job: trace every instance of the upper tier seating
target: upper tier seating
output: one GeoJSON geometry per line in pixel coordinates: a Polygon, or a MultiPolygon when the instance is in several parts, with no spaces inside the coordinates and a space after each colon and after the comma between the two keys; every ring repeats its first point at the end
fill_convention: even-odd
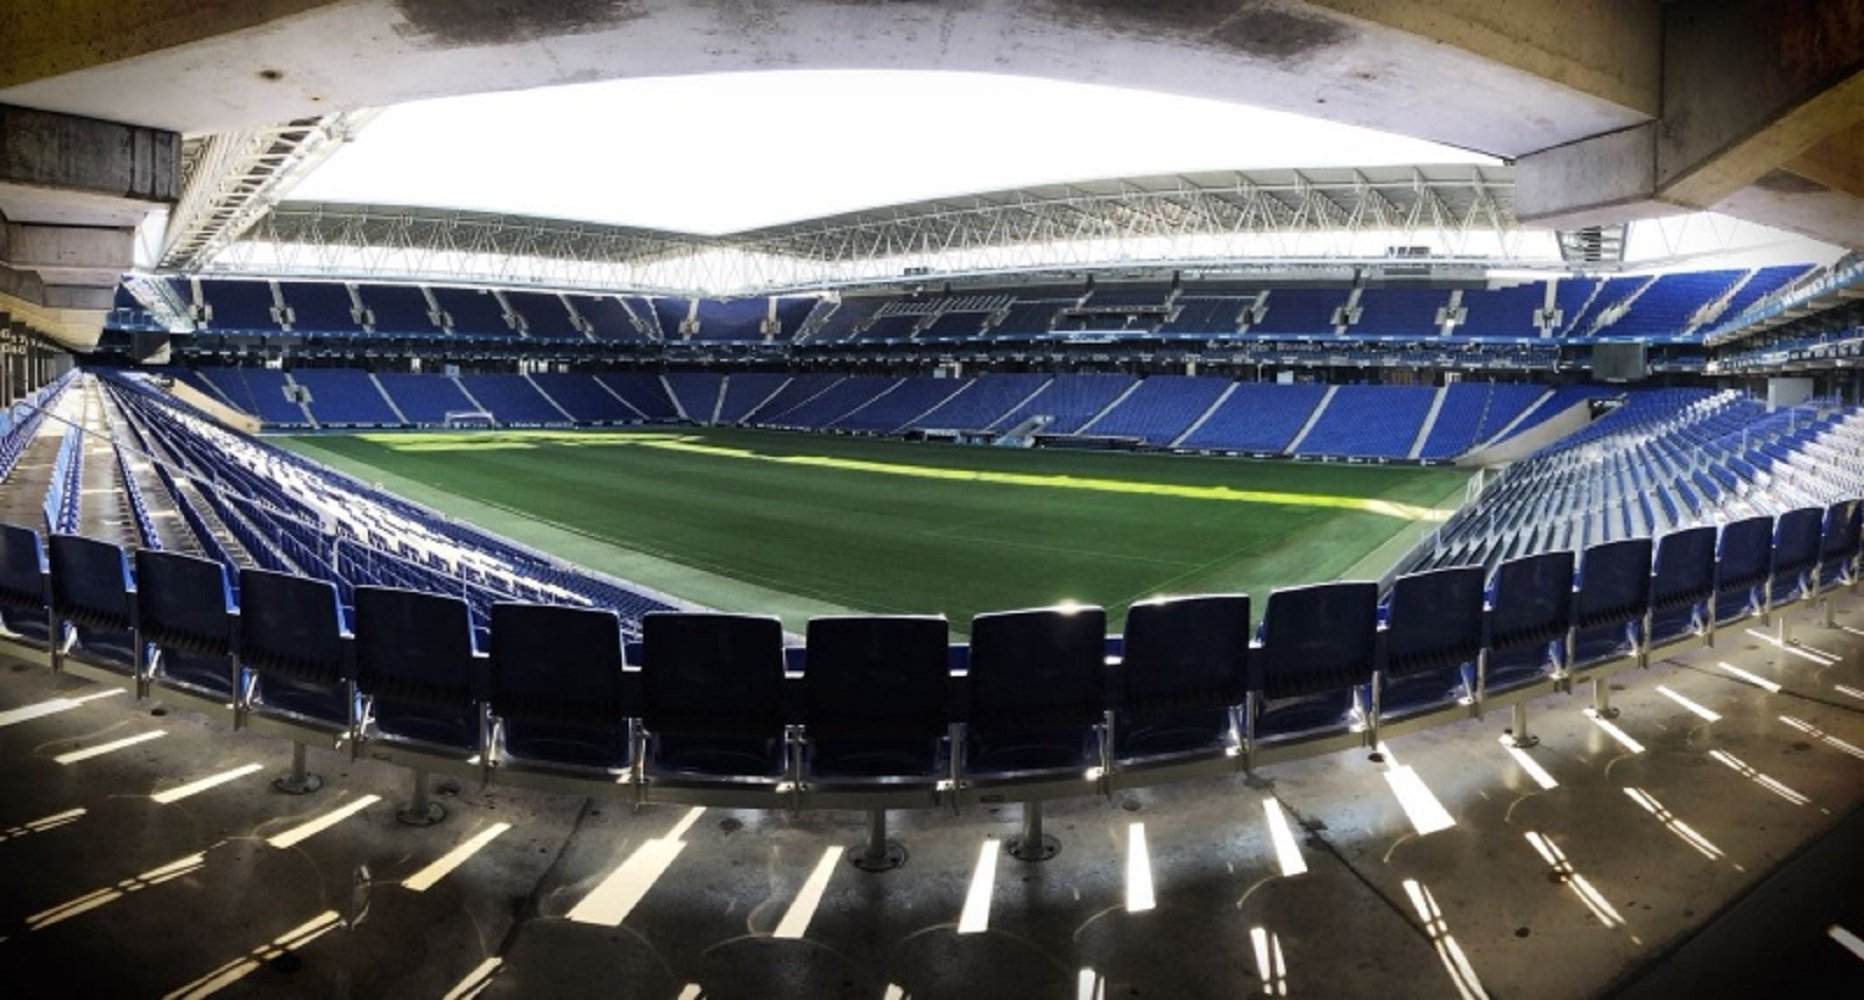
{"type": "Polygon", "coordinates": [[[449,331],[457,335],[491,337],[509,337],[519,335],[507,319],[504,308],[495,295],[488,290],[455,288],[436,286],[430,290],[443,313],[443,321],[449,331]]]}
{"type": "Polygon", "coordinates": [[[522,374],[465,374],[458,378],[467,393],[503,425],[526,425],[559,424],[567,422],[563,414],[522,374]]]}
{"type": "Polygon", "coordinates": [[[1567,277],[1556,280],[1555,289],[1555,307],[1560,313],[1559,323],[1554,329],[1555,334],[1568,335],[1579,331],[1576,325],[1602,282],[1602,279],[1586,277],[1567,277]]]}
{"type": "Polygon", "coordinates": [[[761,297],[729,300],[701,300],[698,307],[699,330],[696,335],[698,339],[751,341],[763,339],[761,325],[768,315],[769,300],[761,297]]]}
{"type": "Polygon", "coordinates": [[[1152,445],[1168,445],[1181,434],[1219,398],[1232,383],[1228,379],[1194,376],[1153,375],[1145,379],[1136,390],[1085,429],[1084,433],[1100,436],[1137,436],[1152,445]]]}
{"type": "Polygon", "coordinates": [[[1063,306],[1072,304],[1072,300],[1066,301],[1030,301],[1024,298],[1013,304],[1000,322],[990,329],[996,335],[1026,335],[1048,333],[1054,326],[1056,315],[1063,306]]]}
{"type": "Polygon", "coordinates": [[[776,339],[785,341],[793,339],[821,300],[815,297],[793,297],[776,297],[775,313],[779,329],[776,335],[776,339]]]}
{"type": "Polygon", "coordinates": [[[1439,334],[1438,312],[1448,305],[1449,292],[1438,289],[1410,288],[1367,288],[1362,291],[1358,304],[1361,317],[1348,330],[1353,333],[1370,336],[1430,337],[1439,334]]]}
{"type": "Polygon", "coordinates": [[[293,380],[306,389],[311,396],[310,409],[320,425],[394,426],[402,423],[367,373],[351,369],[301,369],[292,371],[293,380]]]}
{"type": "Polygon", "coordinates": [[[342,283],[328,282],[281,282],[279,286],[282,297],[293,314],[293,329],[300,332],[317,333],[353,334],[361,331],[361,325],[354,317],[352,300],[348,287],[342,283]]]}
{"type": "Polygon", "coordinates": [[[514,290],[503,293],[507,303],[523,319],[523,330],[526,335],[537,338],[571,340],[583,339],[583,333],[575,325],[563,298],[553,293],[514,290]]]}
{"type": "Polygon", "coordinates": [[[681,327],[687,317],[691,300],[673,297],[657,297],[650,300],[630,297],[631,307],[639,308],[643,306],[650,311],[653,323],[658,326],[662,339],[670,342],[685,339],[685,335],[681,333],[681,327]]]}
{"type": "Polygon", "coordinates": [[[1735,269],[1667,274],[1659,277],[1635,299],[1626,313],[1610,324],[1600,328],[1598,332],[1615,336],[1657,337],[1678,333],[1689,326],[1692,317],[1709,302],[1727,290],[1744,272],[1735,269]]]}
{"type": "Polygon", "coordinates": [[[1249,300],[1238,298],[1198,298],[1182,296],[1176,301],[1177,313],[1161,327],[1161,333],[1183,333],[1234,334],[1240,326],[1239,314],[1249,300]]]}
{"type": "Polygon", "coordinates": [[[591,326],[594,339],[604,341],[643,341],[647,339],[637,327],[628,310],[619,299],[613,296],[577,296],[568,297],[577,314],[591,326]]]}
{"type": "Polygon", "coordinates": [[[837,342],[851,339],[880,308],[892,301],[884,297],[867,297],[863,298],[844,298],[837,304],[818,330],[809,338],[815,342],[837,342]]]}
{"type": "Polygon", "coordinates": [[[429,314],[430,308],[426,298],[419,287],[396,285],[361,285],[357,290],[360,298],[372,317],[371,329],[379,333],[401,335],[437,335],[440,331],[429,314]]]}
{"type": "Polygon", "coordinates": [[[925,317],[919,314],[889,314],[872,319],[856,336],[862,340],[905,340],[911,338],[925,317]]]}
{"type": "Polygon", "coordinates": [[[1330,455],[1356,457],[1402,458],[1407,455],[1432,404],[1435,390],[1419,386],[1348,385],[1339,387],[1295,453],[1303,455],[1330,455]]]}
{"type": "Polygon", "coordinates": [[[1288,384],[1241,382],[1202,425],[1181,443],[1181,447],[1266,453],[1281,453],[1305,423],[1325,394],[1326,386],[1314,383],[1288,384]]]}
{"type": "Polygon", "coordinates": [[[265,281],[200,279],[201,296],[209,308],[211,318],[204,324],[206,328],[219,331],[277,332],[281,326],[273,316],[274,301],[270,283],[265,281]]]}
{"type": "Polygon", "coordinates": [[[1534,315],[1545,303],[1544,283],[1531,282],[1504,288],[1464,290],[1460,304],[1466,311],[1463,322],[1454,328],[1453,335],[1480,338],[1527,338],[1540,336],[1541,332],[1534,322],[1534,315]]]}
{"type": "Polygon", "coordinates": [[[1267,293],[1266,312],[1261,320],[1250,324],[1248,332],[1256,334],[1286,334],[1313,335],[1332,334],[1335,328],[1334,315],[1345,303],[1348,291],[1343,288],[1275,288],[1267,293]]]}
{"type": "Polygon", "coordinates": [[[979,312],[946,312],[941,314],[918,335],[918,340],[967,340],[979,337],[990,314],[979,312]]]}

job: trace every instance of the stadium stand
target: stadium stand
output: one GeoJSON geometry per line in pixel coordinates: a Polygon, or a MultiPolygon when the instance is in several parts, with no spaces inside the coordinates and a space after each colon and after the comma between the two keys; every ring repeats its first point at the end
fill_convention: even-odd
{"type": "Polygon", "coordinates": [[[1096,436],[1137,437],[1152,445],[1166,446],[1182,434],[1233,385],[1229,380],[1209,377],[1160,375],[1144,379],[1134,391],[1082,429],[1082,433],[1096,436]]]}
{"type": "Polygon", "coordinates": [[[666,374],[665,380],[679,409],[689,421],[700,424],[712,423],[713,415],[719,404],[722,388],[723,376],[714,373],[689,372],[666,374]]]}
{"type": "Polygon", "coordinates": [[[1535,323],[1535,313],[1542,308],[1545,298],[1544,285],[1538,281],[1501,288],[1463,290],[1460,304],[1465,311],[1463,320],[1454,329],[1454,335],[1478,338],[1522,338],[1539,336],[1541,331],[1535,323]]]}
{"type": "Polygon", "coordinates": [[[981,431],[998,427],[1010,410],[1028,399],[1051,380],[1047,375],[1020,373],[985,373],[973,379],[969,387],[941,403],[915,420],[912,426],[923,429],[970,431],[981,431]]]}
{"type": "Polygon", "coordinates": [[[368,373],[349,369],[313,369],[293,369],[292,379],[309,392],[311,412],[320,426],[395,426],[403,423],[368,373]]]}
{"type": "Polygon", "coordinates": [[[1615,336],[1651,337],[1674,333],[1691,327],[1691,317],[1730,288],[1746,272],[1731,270],[1668,274],[1658,277],[1639,293],[1624,314],[1594,331],[1615,336]]]}
{"type": "Polygon", "coordinates": [[[576,327],[562,298],[556,294],[524,291],[508,291],[503,294],[511,308],[522,320],[524,333],[531,337],[573,340],[583,338],[583,332],[576,327]]]}
{"type": "Polygon", "coordinates": [[[275,306],[270,283],[263,281],[248,281],[200,279],[201,295],[210,316],[204,327],[218,331],[277,332],[282,328],[275,316],[275,306]]]}
{"type": "Polygon", "coordinates": [[[1545,394],[1541,388],[1533,385],[1459,382],[1445,388],[1441,407],[1419,454],[1423,459],[1444,459],[1453,458],[1488,440],[1507,427],[1531,405],[1545,394]]]}
{"type": "Polygon", "coordinates": [[[817,394],[779,412],[773,404],[758,411],[755,422],[761,425],[799,429],[821,429],[891,390],[905,380],[887,376],[852,375],[839,379],[817,394]]]}
{"type": "Polygon", "coordinates": [[[884,297],[842,298],[818,330],[806,340],[817,342],[837,342],[852,339],[882,306],[886,305],[890,300],[884,297]]]}
{"type": "Polygon", "coordinates": [[[652,374],[636,373],[604,373],[593,377],[601,386],[623,400],[649,422],[673,422],[680,418],[661,378],[652,374]]]}
{"type": "Polygon", "coordinates": [[[442,313],[442,321],[448,332],[461,335],[484,337],[506,337],[519,335],[508,320],[503,306],[494,294],[485,289],[467,289],[436,286],[429,290],[442,313]]]}
{"type": "Polygon", "coordinates": [[[775,299],[775,317],[778,329],[775,335],[775,339],[787,341],[794,338],[800,333],[804,323],[822,300],[815,297],[779,297],[775,299]]]}
{"type": "Polygon", "coordinates": [[[579,423],[603,424],[636,423],[643,419],[642,415],[629,406],[589,374],[578,373],[536,373],[530,377],[541,391],[579,423]]]}
{"type": "Polygon", "coordinates": [[[1338,388],[1295,451],[1297,455],[1378,458],[1402,458],[1407,455],[1432,404],[1435,391],[1427,387],[1348,385],[1338,388]]]}
{"type": "Polygon", "coordinates": [[[1369,336],[1425,337],[1438,335],[1442,326],[1436,317],[1448,305],[1449,293],[1443,290],[1403,288],[1368,288],[1363,290],[1358,301],[1359,316],[1349,332],[1369,336]]]}
{"type": "Polygon", "coordinates": [[[789,381],[789,376],[779,373],[734,373],[727,377],[717,416],[717,423],[725,425],[732,425],[741,422],[789,381]]]}
{"type": "Polygon", "coordinates": [[[460,389],[459,384],[448,376],[435,374],[382,373],[375,376],[396,407],[409,421],[418,425],[437,426],[444,424],[448,413],[472,411],[478,409],[460,389]]]}
{"type": "Polygon", "coordinates": [[[999,428],[1008,428],[1027,418],[1034,417],[1050,418],[1043,431],[1052,434],[1073,434],[1116,400],[1135,384],[1132,376],[1116,374],[1082,373],[1057,375],[1047,389],[1009,412],[995,425],[999,428]]]}
{"type": "Polygon", "coordinates": [[[917,376],[904,380],[895,388],[857,410],[828,424],[833,429],[890,433],[902,429],[919,417],[948,399],[970,388],[970,380],[917,376]]]}
{"type": "Polygon", "coordinates": [[[636,308],[644,308],[643,318],[652,317],[652,323],[658,328],[661,340],[672,341],[687,339],[687,334],[681,330],[691,307],[691,300],[673,297],[656,297],[651,299],[633,299],[630,304],[636,308]]]}
{"type": "Polygon", "coordinates": [[[1206,420],[1179,444],[1185,448],[1280,454],[1284,451],[1326,393],[1326,386],[1314,383],[1292,384],[1245,382],[1238,384],[1206,420]]]}
{"type": "Polygon", "coordinates": [[[644,341],[648,338],[637,326],[626,306],[615,296],[585,296],[577,295],[567,297],[576,312],[590,328],[593,338],[600,341],[644,341]]]}
{"type": "Polygon", "coordinates": [[[1335,313],[1346,303],[1347,293],[1346,289],[1292,288],[1276,288],[1267,293],[1261,319],[1250,323],[1247,331],[1254,334],[1299,335],[1332,334],[1335,328],[1335,313]]]}
{"type": "Polygon", "coordinates": [[[568,424],[570,420],[523,374],[464,374],[459,377],[459,382],[467,394],[494,417],[499,424],[510,426],[568,424]]]}
{"type": "Polygon", "coordinates": [[[729,300],[700,300],[697,314],[699,328],[695,335],[698,339],[751,341],[763,339],[762,325],[768,316],[769,299],[759,297],[729,300]]]}
{"type": "Polygon", "coordinates": [[[354,315],[354,308],[347,285],[331,282],[281,282],[279,286],[282,298],[293,313],[292,329],[303,332],[331,334],[358,334],[363,328],[354,315]]]}
{"type": "Polygon", "coordinates": [[[431,316],[427,300],[419,287],[392,285],[362,285],[357,288],[358,295],[369,313],[371,330],[380,332],[419,336],[434,336],[440,332],[431,316]]]}

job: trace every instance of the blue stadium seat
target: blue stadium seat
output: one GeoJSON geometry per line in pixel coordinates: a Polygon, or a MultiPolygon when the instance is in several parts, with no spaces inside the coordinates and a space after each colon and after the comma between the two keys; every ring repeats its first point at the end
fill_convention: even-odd
{"type": "Polygon", "coordinates": [[[387,587],[361,586],[354,589],[356,637],[354,647],[356,685],[364,704],[362,736],[367,739],[473,753],[481,749],[482,729],[478,707],[484,696],[483,670],[474,653],[468,605],[456,598],[387,587]]]}
{"type": "Polygon", "coordinates": [[[1368,716],[1368,707],[1361,699],[1361,689],[1371,684],[1376,663],[1377,585],[1369,582],[1340,582],[1276,590],[1270,595],[1248,665],[1246,728],[1248,746],[1253,753],[1262,743],[1341,732],[1368,716]]]}
{"type": "Polygon", "coordinates": [[[272,716],[334,732],[349,733],[353,720],[353,692],[350,637],[342,628],[342,613],[335,587],[330,582],[279,572],[246,568],[240,572],[239,661],[248,674],[244,699],[249,712],[261,716],[272,716]]]}
{"type": "Polygon", "coordinates": [[[17,637],[38,646],[47,646],[50,633],[50,587],[42,545],[38,533],[30,529],[8,524],[0,524],[0,625],[12,637],[17,637]]]}
{"type": "Polygon", "coordinates": [[[60,640],[59,662],[74,659],[127,677],[137,677],[141,665],[135,643],[136,601],[127,555],[119,545],[76,535],[56,534],[49,539],[52,613],[60,640]]]}
{"type": "Polygon", "coordinates": [[[947,663],[947,622],[943,616],[832,616],[814,618],[808,623],[806,667],[804,673],[805,778],[813,782],[863,781],[922,785],[950,775],[951,678],[947,663]]]}
{"type": "Polygon", "coordinates": [[[1574,601],[1574,630],[1569,669],[1576,670],[1598,666],[1639,652],[1645,644],[1644,627],[1650,602],[1652,544],[1650,538],[1634,538],[1595,545],[1584,551],[1579,562],[1579,582],[1574,601]]]}
{"type": "Polygon", "coordinates": [[[232,644],[236,607],[225,566],[219,562],[175,552],[138,549],[135,556],[139,630],[147,655],[145,674],[150,683],[172,689],[204,694],[219,702],[231,703],[235,692],[232,644]]]}
{"type": "Polygon", "coordinates": [[[1724,524],[1718,541],[1714,625],[1721,626],[1764,612],[1772,546],[1773,518],[1762,515],[1724,524]]]}
{"type": "Polygon", "coordinates": [[[633,763],[629,718],[634,712],[624,678],[620,623],[613,612],[557,606],[500,602],[492,605],[488,698],[489,709],[496,722],[498,744],[491,749],[522,764],[536,764],[612,772],[627,769],[633,763]]]}
{"type": "Polygon", "coordinates": [[[1857,578],[1861,531],[1860,516],[1864,514],[1864,501],[1853,499],[1832,504],[1826,508],[1821,538],[1818,583],[1820,589],[1829,589],[1854,582],[1857,578]]]}
{"type": "Polygon", "coordinates": [[[1538,682],[1564,668],[1568,633],[1572,623],[1574,554],[1568,550],[1516,558],[1500,564],[1492,577],[1489,590],[1489,652],[1481,695],[1487,697],[1538,682]]]}
{"type": "Polygon", "coordinates": [[[1484,577],[1480,567],[1465,566],[1408,574],[1395,580],[1384,607],[1385,631],[1377,716],[1379,721],[1395,721],[1458,702],[1473,702],[1476,688],[1477,665],[1483,649],[1484,577]]]}
{"type": "Polygon", "coordinates": [[[1717,528],[1705,525],[1664,535],[1657,543],[1653,561],[1650,603],[1651,612],[1647,641],[1651,645],[1659,645],[1690,635],[1700,634],[1708,625],[1710,601],[1715,592],[1715,565],[1717,528]]]}
{"type": "Polygon", "coordinates": [[[1087,770],[1106,764],[1102,739],[1105,704],[1105,611],[1098,607],[1057,607],[981,614],[972,619],[969,674],[970,702],[962,765],[966,777],[1002,780],[1046,776],[1083,776],[1087,770]]]}
{"type": "Polygon", "coordinates": [[[1250,605],[1246,594],[1157,599],[1133,604],[1128,610],[1114,700],[1112,753],[1116,766],[1159,758],[1241,749],[1234,708],[1244,703],[1250,636],[1250,605]]]}
{"type": "Polygon", "coordinates": [[[1812,593],[1815,589],[1813,576],[1818,567],[1825,510],[1818,507],[1807,507],[1784,512],[1776,518],[1769,575],[1768,606],[1790,603],[1812,593]]]}
{"type": "Polygon", "coordinates": [[[640,718],[649,738],[645,764],[650,777],[772,781],[788,772],[789,758],[782,701],[784,662],[782,625],[776,617],[709,613],[655,612],[643,617],[642,704],[640,718]]]}

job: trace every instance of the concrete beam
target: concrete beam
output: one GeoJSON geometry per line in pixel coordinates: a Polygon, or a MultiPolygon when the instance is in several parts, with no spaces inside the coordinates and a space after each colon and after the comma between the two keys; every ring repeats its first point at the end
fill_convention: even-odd
{"type": "Polygon", "coordinates": [[[1864,245],[1864,156],[1858,131],[1864,125],[1864,0],[1733,0],[1729,2],[1666,6],[1663,66],[1665,104],[1658,122],[1536,152],[1518,160],[1516,211],[1526,221],[1566,228],[1695,210],[1714,210],[1852,247],[1864,245]]]}
{"type": "Polygon", "coordinates": [[[15,268],[35,270],[48,284],[93,284],[113,286],[133,262],[134,231],[129,229],[39,225],[8,222],[0,226],[0,260],[15,268]]]}
{"type": "Polygon", "coordinates": [[[13,328],[29,328],[73,350],[86,351],[93,349],[101,334],[108,308],[87,308],[80,302],[72,306],[51,304],[48,299],[57,300],[57,295],[48,296],[45,284],[35,272],[15,270],[0,264],[0,311],[8,315],[13,328]]]}
{"type": "Polygon", "coordinates": [[[176,201],[179,191],[180,136],[173,132],[0,104],[0,182],[23,189],[39,188],[148,203],[144,207],[176,201]]]}

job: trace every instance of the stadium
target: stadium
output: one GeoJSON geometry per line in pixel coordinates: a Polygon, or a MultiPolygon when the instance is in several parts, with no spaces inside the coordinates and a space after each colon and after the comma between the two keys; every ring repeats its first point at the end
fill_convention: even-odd
{"type": "Polygon", "coordinates": [[[161,0],[0,15],[0,970],[23,996],[1134,997],[1856,995],[1864,981],[1864,6],[1850,0],[1488,4],[1271,0],[1205,5],[512,3],[319,0],[236,10],[161,0]]]}

